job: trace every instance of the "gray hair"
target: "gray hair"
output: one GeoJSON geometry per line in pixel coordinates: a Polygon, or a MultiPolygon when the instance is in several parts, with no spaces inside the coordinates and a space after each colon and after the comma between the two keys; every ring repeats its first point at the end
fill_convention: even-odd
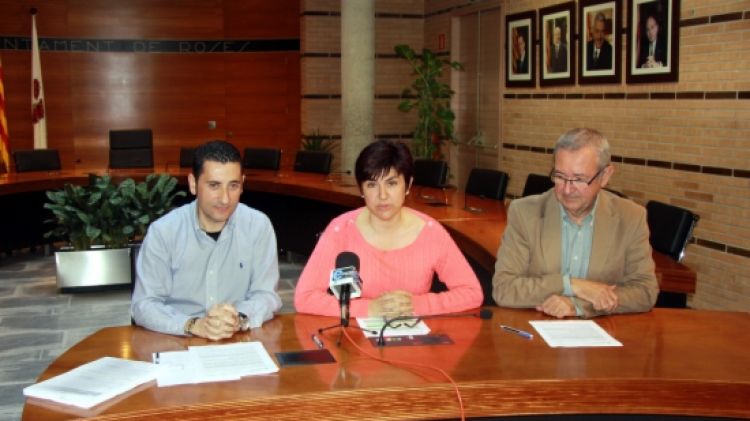
{"type": "Polygon", "coordinates": [[[600,132],[594,129],[586,128],[576,128],[568,131],[560,136],[556,141],[553,154],[554,157],[558,150],[576,151],[585,147],[592,147],[596,150],[598,157],[598,163],[597,168],[601,169],[609,165],[611,160],[610,146],[605,136],[600,132]]]}

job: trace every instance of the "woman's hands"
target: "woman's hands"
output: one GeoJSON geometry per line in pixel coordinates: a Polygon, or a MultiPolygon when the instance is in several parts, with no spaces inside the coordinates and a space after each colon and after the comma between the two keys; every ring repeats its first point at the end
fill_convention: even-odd
{"type": "Polygon", "coordinates": [[[411,292],[400,290],[388,292],[383,294],[377,298],[371,301],[368,308],[369,317],[381,317],[391,318],[404,315],[411,315],[414,311],[411,292]]]}

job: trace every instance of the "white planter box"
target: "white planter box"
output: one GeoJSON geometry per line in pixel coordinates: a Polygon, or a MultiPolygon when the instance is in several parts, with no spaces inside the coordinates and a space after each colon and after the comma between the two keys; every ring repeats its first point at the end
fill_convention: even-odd
{"type": "Polygon", "coordinates": [[[131,285],[133,279],[131,255],[131,247],[114,249],[96,249],[79,251],[69,250],[62,250],[55,253],[58,290],[92,287],[131,285]]]}

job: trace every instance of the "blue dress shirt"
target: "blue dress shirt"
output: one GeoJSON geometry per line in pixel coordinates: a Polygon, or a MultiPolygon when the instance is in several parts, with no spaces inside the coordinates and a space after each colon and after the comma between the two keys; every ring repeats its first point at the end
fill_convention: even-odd
{"type": "Polygon", "coordinates": [[[169,213],[150,225],[136,263],[136,283],[132,298],[131,313],[136,323],[152,330],[182,336],[188,318],[205,316],[212,306],[223,303],[232,304],[240,312],[248,316],[250,328],[257,327],[273,317],[273,313],[281,307],[281,301],[276,291],[279,279],[276,240],[272,225],[266,215],[243,204],[239,204],[223,228],[217,241],[200,229],[196,212],[196,200],[169,213]]]}

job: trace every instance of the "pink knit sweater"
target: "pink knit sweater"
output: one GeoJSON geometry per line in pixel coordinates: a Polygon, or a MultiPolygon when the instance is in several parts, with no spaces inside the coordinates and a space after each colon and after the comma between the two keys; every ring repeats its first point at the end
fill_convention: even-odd
{"type": "Polygon", "coordinates": [[[331,221],[319,240],[299,279],[295,292],[295,305],[297,312],[333,316],[340,314],[337,298],[327,293],[330,273],[340,252],[350,251],[358,255],[360,260],[360,274],[362,281],[362,298],[352,299],[350,312],[353,317],[367,316],[370,300],[378,297],[384,293],[396,290],[406,290],[412,294],[413,305],[416,315],[425,315],[457,312],[481,306],[483,295],[478,279],[453,240],[440,223],[428,216],[412,209],[408,209],[424,220],[425,225],[414,242],[400,249],[380,250],[367,243],[357,227],[355,220],[364,207],[343,214],[331,221]],[[438,293],[429,293],[434,271],[449,290],[438,293]]]}

